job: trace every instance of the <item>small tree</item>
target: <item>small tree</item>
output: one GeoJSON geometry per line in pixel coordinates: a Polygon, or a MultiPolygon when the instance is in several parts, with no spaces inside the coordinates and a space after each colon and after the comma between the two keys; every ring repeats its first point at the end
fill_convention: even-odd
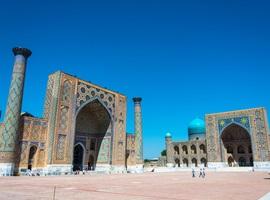
{"type": "Polygon", "coordinates": [[[161,156],[166,156],[166,150],[164,150],[161,152],[161,156]]]}
{"type": "Polygon", "coordinates": [[[151,161],[148,159],[144,159],[144,163],[149,163],[151,161]]]}

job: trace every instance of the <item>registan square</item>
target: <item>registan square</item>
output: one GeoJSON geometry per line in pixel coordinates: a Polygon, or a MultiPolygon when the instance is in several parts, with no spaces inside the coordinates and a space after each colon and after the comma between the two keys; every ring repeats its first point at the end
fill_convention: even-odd
{"type": "Polygon", "coordinates": [[[218,2],[210,1],[144,1],[103,1],[51,1],[39,3],[32,1],[23,2],[18,0],[11,2],[3,0],[0,4],[1,31],[0,62],[0,198],[5,200],[68,199],[157,200],[208,199],[215,200],[224,199],[263,200],[270,199],[270,135],[268,114],[270,109],[269,58],[270,48],[269,3],[253,1],[218,2]]]}

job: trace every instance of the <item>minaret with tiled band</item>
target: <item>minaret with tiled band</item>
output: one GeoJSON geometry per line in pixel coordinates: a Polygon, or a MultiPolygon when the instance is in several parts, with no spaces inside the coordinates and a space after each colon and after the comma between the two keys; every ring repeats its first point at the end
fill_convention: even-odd
{"type": "Polygon", "coordinates": [[[136,98],[133,98],[135,110],[135,136],[136,160],[137,165],[143,165],[144,160],[143,159],[143,145],[142,128],[142,113],[141,104],[142,98],[138,97],[134,97],[136,98]]]}
{"type": "Polygon", "coordinates": [[[12,175],[14,171],[15,159],[15,153],[18,133],[19,129],[20,121],[20,116],[22,104],[24,83],[25,79],[25,75],[27,59],[32,53],[29,49],[18,47],[14,47],[13,51],[15,58],[12,76],[9,92],[4,122],[4,126],[2,132],[0,140],[0,175],[12,175]]]}

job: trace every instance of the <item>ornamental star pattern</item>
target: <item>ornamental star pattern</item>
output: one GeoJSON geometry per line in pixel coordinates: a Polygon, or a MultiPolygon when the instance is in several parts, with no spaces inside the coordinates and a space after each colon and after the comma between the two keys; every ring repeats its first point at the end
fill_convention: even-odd
{"type": "Polygon", "coordinates": [[[242,117],[241,122],[244,126],[247,122],[247,119],[246,118],[243,118],[242,117]]]}
{"type": "Polygon", "coordinates": [[[221,126],[223,127],[225,123],[225,121],[223,119],[220,123],[221,126]]]}

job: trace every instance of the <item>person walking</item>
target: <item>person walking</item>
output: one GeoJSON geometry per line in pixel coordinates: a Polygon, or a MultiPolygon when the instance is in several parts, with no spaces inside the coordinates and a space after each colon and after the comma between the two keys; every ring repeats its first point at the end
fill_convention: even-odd
{"type": "Polygon", "coordinates": [[[192,170],[192,177],[195,178],[195,171],[193,167],[192,170]]]}
{"type": "Polygon", "coordinates": [[[200,168],[200,172],[199,177],[203,177],[203,172],[202,168],[200,168]]]}
{"type": "Polygon", "coordinates": [[[205,168],[203,168],[202,173],[202,178],[205,178],[205,168]]]}

